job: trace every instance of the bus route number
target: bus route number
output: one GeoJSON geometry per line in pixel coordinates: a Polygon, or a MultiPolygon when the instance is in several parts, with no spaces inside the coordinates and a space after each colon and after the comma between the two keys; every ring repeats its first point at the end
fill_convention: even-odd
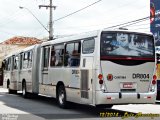
{"type": "Polygon", "coordinates": [[[79,74],[79,70],[72,70],[72,74],[79,74]]]}

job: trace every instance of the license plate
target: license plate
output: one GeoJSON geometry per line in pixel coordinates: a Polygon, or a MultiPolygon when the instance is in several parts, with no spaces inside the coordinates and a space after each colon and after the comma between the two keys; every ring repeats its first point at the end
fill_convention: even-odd
{"type": "Polygon", "coordinates": [[[123,88],[127,88],[132,89],[133,87],[133,83],[123,83],[123,88]]]}

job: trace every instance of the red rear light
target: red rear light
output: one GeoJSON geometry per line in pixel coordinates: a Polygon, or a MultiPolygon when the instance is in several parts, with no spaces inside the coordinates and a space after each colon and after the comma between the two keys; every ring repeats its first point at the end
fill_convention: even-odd
{"type": "Polygon", "coordinates": [[[102,80],[103,79],[103,75],[101,74],[98,75],[99,80],[102,80]]]}
{"type": "Polygon", "coordinates": [[[101,74],[98,75],[99,80],[99,84],[103,84],[103,75],[101,74]]]}
{"type": "Polygon", "coordinates": [[[157,76],[155,74],[153,77],[153,80],[157,80],[157,76]]]}
{"type": "Polygon", "coordinates": [[[156,84],[157,76],[155,74],[153,77],[152,84],[155,85],[156,84]]]}

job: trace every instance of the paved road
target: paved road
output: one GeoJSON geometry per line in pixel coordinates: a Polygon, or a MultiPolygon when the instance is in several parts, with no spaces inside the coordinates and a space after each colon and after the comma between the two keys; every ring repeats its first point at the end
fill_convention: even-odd
{"type": "MultiPolygon", "coordinates": [[[[155,113],[160,113],[160,106],[159,104],[153,105],[134,105],[114,106],[113,109],[97,109],[93,107],[89,106],[73,104],[73,103],[69,105],[72,106],[68,109],[63,109],[59,108],[57,104],[55,99],[51,98],[43,97],[39,97],[41,96],[31,99],[25,99],[19,94],[13,95],[15,94],[8,94],[6,89],[0,88],[0,111],[1,115],[0,116],[0,120],[30,120],[34,119],[35,120],[43,120],[47,119],[51,120],[52,119],[81,119],[86,120],[90,119],[95,120],[100,119],[100,113],[102,113],[103,117],[108,120],[114,119],[114,120],[118,119],[116,120],[122,119],[122,117],[116,117],[117,115],[119,116],[130,115],[136,115],[134,113],[142,112],[145,113],[152,113],[157,114],[155,113]],[[114,117],[112,116],[114,113],[114,117]]],[[[136,119],[139,120],[146,119],[150,120],[151,118],[149,117],[145,118],[143,117],[136,119]]],[[[132,117],[130,117],[127,119],[133,118],[133,120],[136,116],[132,117]]],[[[158,118],[154,118],[156,119],[158,120],[158,118]]]]}

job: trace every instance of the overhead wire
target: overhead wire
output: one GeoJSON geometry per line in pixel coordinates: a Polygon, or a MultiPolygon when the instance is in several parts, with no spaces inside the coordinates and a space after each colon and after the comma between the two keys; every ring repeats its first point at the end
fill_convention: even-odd
{"type": "MultiPolygon", "coordinates": [[[[61,20],[74,14],[78,13],[79,12],[87,8],[102,1],[102,0],[99,0],[76,11],[71,13],[70,14],[66,15],[55,20],[54,20],[54,23],[55,21],[61,20]]],[[[129,25],[130,24],[131,25],[131,22],[134,22],[134,21],[132,21],[128,23],[125,23],[125,24],[120,24],[120,25],[118,25],[119,27],[120,25],[125,25],[125,24],[128,24],[129,25]]],[[[128,3],[124,5],[130,4],[128,3]]],[[[111,27],[115,27],[115,26],[111,26],[111,27]]],[[[117,27],[117,24],[116,27],[117,27]]],[[[140,22],[140,21],[139,21],[140,22]]],[[[133,23],[132,24],[133,24],[133,23]]],[[[135,24],[135,23],[134,23],[135,24]]]]}
{"type": "MultiPolygon", "coordinates": [[[[69,15],[65,15],[65,16],[55,20],[54,22],[60,20],[69,16],[73,14],[67,14],[69,15]]],[[[132,4],[130,3],[126,3],[128,4],[124,4],[121,6],[119,7],[126,6],[129,4],[132,4]]],[[[99,25],[91,25],[94,26],[101,26],[99,25]]],[[[80,10],[84,10],[82,9],[84,8],[80,9],[80,10]]],[[[99,1],[98,1],[96,2],[101,2],[99,1]]],[[[102,23],[101,25],[103,25],[102,23]]],[[[87,27],[86,25],[85,27],[87,27]]],[[[90,25],[89,27],[91,27],[90,25]]],[[[134,3],[135,3],[135,2],[134,1],[134,3]]],[[[112,10],[113,12],[113,9],[112,10]]],[[[76,11],[75,10],[75,12],[76,12],[76,11]]],[[[74,12],[73,11],[73,13],[74,13],[74,12]]],[[[81,27],[81,26],[80,25],[80,27],[81,27]]],[[[67,26],[67,28],[68,28],[68,27],[67,26]]],[[[75,27],[74,26],[74,28],[75,28],[75,27]]]]}
{"type": "Polygon", "coordinates": [[[103,0],[99,0],[95,2],[84,7],[80,9],[66,15],[57,19],[53,20],[53,22],[58,21],[65,18],[77,13],[90,7],[102,1],[103,0]]]}
{"type": "Polygon", "coordinates": [[[105,29],[116,28],[114,27],[124,26],[125,25],[126,27],[128,23],[128,25],[131,24],[136,24],[136,23],[150,18],[150,16],[148,17],[146,17],[139,19],[128,22],[116,25],[105,28],[105,29]]]}

